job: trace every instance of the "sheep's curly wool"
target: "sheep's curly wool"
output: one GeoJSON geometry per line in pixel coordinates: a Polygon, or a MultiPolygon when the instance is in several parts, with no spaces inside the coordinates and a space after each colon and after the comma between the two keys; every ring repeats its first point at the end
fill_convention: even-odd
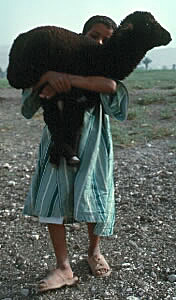
{"type": "MultiPolygon", "coordinates": [[[[155,47],[168,44],[171,40],[169,32],[162,27],[149,12],[143,12],[137,11],[126,17],[103,46],[88,38],[65,29],[54,26],[49,26],[39,27],[19,35],[14,42],[10,51],[9,58],[9,63],[7,71],[7,75],[10,85],[16,88],[26,88],[34,85],[39,79],[42,74],[49,70],[80,75],[99,75],[122,80],[130,74],[145,55],[147,51],[155,47]]],[[[63,144],[69,144],[65,140],[65,136],[69,136],[68,131],[63,130],[64,134],[57,143],[56,130],[51,136],[61,150],[60,154],[64,155],[63,144]]],[[[78,104],[75,109],[76,120],[79,119],[77,128],[81,126],[84,110],[88,107],[85,101],[83,110],[78,104]]],[[[87,92],[79,90],[73,89],[65,101],[64,107],[68,100],[74,98],[79,98],[87,92]]],[[[44,117],[50,130],[54,130],[54,121],[51,127],[49,124],[51,121],[47,110],[52,108],[48,105],[44,105],[44,117]]],[[[59,113],[61,119],[65,120],[69,119],[67,115],[63,116],[59,113]]],[[[69,107],[72,113],[72,105],[68,105],[68,109],[65,109],[69,115],[69,107]]],[[[60,120],[58,128],[65,128],[60,120]]],[[[57,101],[53,101],[54,105],[53,109],[57,107],[57,101]]],[[[51,151],[51,156],[59,150],[51,151]]],[[[62,100],[62,94],[58,97],[62,100]]],[[[88,106],[90,106],[88,98],[88,106]]]]}

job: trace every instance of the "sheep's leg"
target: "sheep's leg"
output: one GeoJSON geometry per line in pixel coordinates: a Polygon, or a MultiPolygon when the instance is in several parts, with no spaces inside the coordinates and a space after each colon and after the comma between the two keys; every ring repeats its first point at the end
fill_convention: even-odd
{"type": "Polygon", "coordinates": [[[79,109],[79,104],[76,104],[76,102],[68,102],[70,101],[66,102],[65,101],[63,115],[64,115],[65,123],[65,136],[64,141],[65,139],[64,148],[64,156],[66,157],[68,165],[75,166],[75,165],[79,165],[80,161],[77,153],[79,145],[81,128],[83,121],[83,111],[79,109]]]}
{"type": "Polygon", "coordinates": [[[78,148],[80,137],[79,133],[73,136],[73,134],[70,134],[70,132],[66,134],[65,134],[64,138],[65,142],[63,144],[63,154],[67,161],[67,164],[71,166],[78,166],[80,162],[80,160],[77,154],[78,148]]]}
{"type": "MultiPolygon", "coordinates": [[[[44,100],[42,105],[44,110],[44,120],[47,125],[51,135],[52,144],[50,150],[50,162],[55,165],[59,166],[61,156],[64,156],[66,158],[68,165],[74,166],[79,164],[79,159],[77,155],[77,145],[76,138],[72,131],[72,127],[75,132],[74,126],[72,122],[72,110],[69,105],[69,115],[66,108],[66,114],[65,109],[66,102],[59,100],[54,101],[54,99],[50,100],[44,100]],[[76,144],[76,148],[72,146],[76,144]]],[[[74,114],[74,120],[75,118],[75,112],[74,114]]]]}
{"type": "Polygon", "coordinates": [[[71,166],[78,166],[80,164],[80,160],[77,154],[80,137],[80,135],[77,131],[76,135],[72,136],[69,141],[69,143],[64,143],[63,146],[63,153],[67,161],[67,164],[71,166]]]}
{"type": "Polygon", "coordinates": [[[44,120],[47,125],[51,135],[51,139],[53,143],[52,143],[50,151],[50,162],[55,165],[59,167],[60,159],[60,158],[63,154],[63,139],[64,141],[63,116],[62,111],[58,110],[58,108],[54,99],[50,100],[42,100],[42,104],[44,111],[43,116],[44,114],[44,120]]]}
{"type": "Polygon", "coordinates": [[[63,150],[64,157],[66,158],[67,164],[74,167],[74,166],[78,166],[80,164],[80,160],[76,153],[74,151],[70,146],[69,144],[64,143],[63,146],[64,149],[63,150]]]}
{"type": "Polygon", "coordinates": [[[55,147],[52,149],[51,156],[54,157],[55,157],[58,150],[58,149],[62,148],[61,149],[60,153],[66,158],[67,162],[68,165],[72,166],[76,166],[78,165],[80,161],[76,154],[75,148],[74,150],[72,147],[72,145],[69,139],[69,142],[66,142],[67,130],[69,127],[70,129],[70,124],[68,127],[68,122],[67,115],[64,115],[65,111],[64,106],[65,108],[65,104],[64,101],[60,100],[57,100],[57,107],[59,111],[59,115],[60,125],[59,127],[62,135],[62,139],[60,139],[56,136],[54,137],[55,143],[54,142],[55,147]],[[62,142],[62,147],[61,144],[61,140],[62,142]]]}

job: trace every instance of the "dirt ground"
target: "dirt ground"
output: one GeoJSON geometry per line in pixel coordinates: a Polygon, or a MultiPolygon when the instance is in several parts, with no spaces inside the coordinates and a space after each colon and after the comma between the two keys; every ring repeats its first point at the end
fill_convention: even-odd
{"type": "Polygon", "coordinates": [[[132,148],[115,148],[114,174],[116,203],[116,222],[114,235],[102,240],[102,251],[108,260],[113,270],[112,275],[108,278],[101,279],[95,278],[91,275],[86,261],[87,247],[87,229],[85,223],[78,226],[68,226],[67,235],[71,263],[74,271],[79,277],[79,284],[73,287],[68,287],[40,294],[37,289],[37,283],[55,263],[52,247],[49,240],[46,226],[41,226],[37,219],[21,216],[24,202],[35,166],[37,151],[43,124],[40,119],[26,120],[20,115],[20,92],[12,89],[1,89],[0,94],[0,214],[0,261],[1,265],[0,280],[0,299],[8,300],[25,299],[67,299],[85,300],[93,299],[146,300],[153,299],[176,300],[176,192],[176,150],[174,137],[162,140],[156,140],[144,145],[132,148]]]}

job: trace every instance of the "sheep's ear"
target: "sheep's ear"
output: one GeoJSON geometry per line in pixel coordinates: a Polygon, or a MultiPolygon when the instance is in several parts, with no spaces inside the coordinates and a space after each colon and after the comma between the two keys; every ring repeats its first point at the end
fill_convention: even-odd
{"type": "Polygon", "coordinates": [[[132,23],[129,23],[128,26],[128,30],[131,30],[132,31],[134,27],[132,23]]]}
{"type": "Polygon", "coordinates": [[[124,23],[122,27],[124,29],[122,30],[128,31],[132,31],[134,26],[133,25],[132,23],[124,23]]]}

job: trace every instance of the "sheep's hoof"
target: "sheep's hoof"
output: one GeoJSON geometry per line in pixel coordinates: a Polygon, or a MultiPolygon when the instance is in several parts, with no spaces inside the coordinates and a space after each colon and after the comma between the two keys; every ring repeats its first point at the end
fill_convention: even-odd
{"type": "Polygon", "coordinates": [[[67,164],[70,166],[75,167],[75,166],[79,166],[80,162],[80,159],[76,156],[75,156],[71,157],[71,158],[67,160],[67,164]]]}
{"type": "Polygon", "coordinates": [[[50,156],[50,162],[53,166],[54,167],[56,168],[59,167],[60,161],[60,159],[56,159],[56,157],[52,158],[54,157],[50,156]]]}

